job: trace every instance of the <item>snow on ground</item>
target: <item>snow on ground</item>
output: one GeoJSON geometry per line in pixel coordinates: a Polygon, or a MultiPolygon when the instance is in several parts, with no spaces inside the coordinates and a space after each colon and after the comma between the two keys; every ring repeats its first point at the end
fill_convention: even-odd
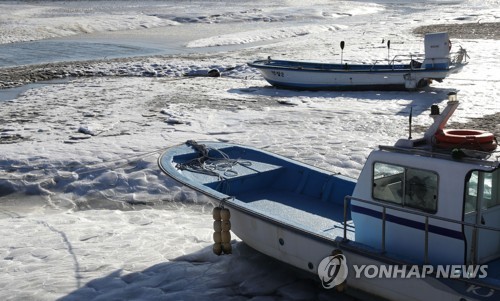
{"type": "Polygon", "coordinates": [[[163,19],[153,16],[135,13],[131,14],[124,12],[117,14],[113,13],[113,8],[119,8],[119,3],[115,6],[107,8],[108,13],[94,13],[90,19],[87,14],[95,12],[97,9],[90,7],[84,8],[78,7],[71,9],[71,2],[68,7],[61,7],[59,6],[23,4],[20,3],[16,5],[8,4],[0,4],[2,15],[0,21],[2,24],[2,34],[0,40],[1,43],[8,43],[81,34],[112,30],[122,30],[176,25],[177,22],[163,19]]]}
{"type": "MultiPolygon", "coordinates": [[[[151,12],[138,19],[131,7],[124,8],[115,19],[108,19],[101,11],[110,12],[108,8],[95,12],[97,5],[86,8],[82,1],[63,10],[56,3],[2,5],[2,23],[18,18],[12,24],[23,24],[30,28],[49,25],[55,28],[64,23],[60,18],[71,18],[75,24],[85,19],[92,31],[171,25],[171,22],[203,22],[208,17],[215,22],[294,19],[291,24],[275,24],[272,30],[283,29],[270,43],[209,55],[139,58],[93,64],[91,68],[105,76],[72,79],[69,82],[41,85],[39,88],[27,90],[15,99],[1,103],[0,137],[12,143],[2,144],[0,153],[0,300],[345,300],[347,297],[321,289],[307,276],[266,257],[243,245],[237,238],[233,241],[234,255],[218,257],[211,253],[212,227],[210,200],[185,188],[179,187],[158,170],[156,159],[163,148],[190,140],[219,140],[254,145],[331,171],[357,177],[369,153],[380,144],[393,144],[398,139],[408,137],[408,116],[412,107],[414,124],[428,125],[430,105],[439,104],[443,109],[448,92],[459,90],[460,107],[453,118],[453,122],[499,112],[499,79],[495,69],[500,42],[491,40],[458,40],[453,45],[466,47],[472,63],[460,73],[419,92],[299,92],[272,88],[244,62],[269,56],[312,60],[340,60],[339,40],[346,40],[343,59],[364,61],[386,59],[387,50],[381,40],[392,39],[391,55],[423,50],[422,38],[410,35],[412,27],[425,23],[475,19],[474,10],[487,4],[469,1],[437,7],[437,11],[413,4],[386,6],[387,0],[377,4],[341,2],[341,6],[332,8],[328,1],[317,1],[316,6],[292,1],[286,6],[265,8],[245,2],[217,14],[182,13],[182,8],[160,8],[156,17],[151,12]],[[186,77],[183,74],[202,74],[212,68],[223,70],[222,78],[186,77]],[[143,71],[162,67],[163,77],[136,76],[143,71]],[[107,76],[119,69],[132,76],[107,76]],[[303,21],[297,16],[306,11],[310,19],[303,21]],[[323,18],[329,26],[309,21],[323,18]],[[66,15],[92,12],[84,17],[66,15]],[[41,18],[58,16],[52,22],[41,18]],[[352,6],[347,15],[340,14],[352,6]]],[[[193,40],[191,45],[258,42],[271,34],[269,27],[193,40]]],[[[64,35],[75,27],[73,23],[63,26],[63,33],[51,29],[32,38],[46,37],[46,32],[64,35]]],[[[13,38],[26,39],[25,33],[31,31],[12,28],[13,38]]],[[[494,9],[486,17],[500,16],[494,9]]],[[[195,2],[185,2],[185,9],[195,2]]]]}

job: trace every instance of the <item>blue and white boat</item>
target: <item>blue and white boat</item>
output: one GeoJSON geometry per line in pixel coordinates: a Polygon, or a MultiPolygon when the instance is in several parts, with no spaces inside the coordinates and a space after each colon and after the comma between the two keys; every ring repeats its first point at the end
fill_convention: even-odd
{"type": "MultiPolygon", "coordinates": [[[[441,115],[436,105],[431,112],[434,122],[421,139],[401,139],[393,146],[381,146],[370,154],[357,180],[314,167],[253,147],[217,142],[189,142],[167,149],[159,159],[159,165],[163,172],[177,181],[209,197],[230,213],[225,232],[230,230],[252,248],[293,266],[317,275],[325,288],[356,289],[391,300],[500,300],[500,162],[493,158],[496,141],[492,135],[470,130],[466,136],[454,135],[449,137],[454,145],[440,146],[436,137],[443,134],[447,121],[459,103],[451,99],[441,115]]],[[[214,252],[231,253],[230,240],[214,234],[214,252]]],[[[220,224],[215,231],[225,231],[220,224]]]]}
{"type": "Polygon", "coordinates": [[[457,73],[467,64],[466,60],[467,56],[465,49],[461,48],[452,58],[450,54],[451,44],[447,33],[426,34],[424,39],[425,49],[425,56],[419,55],[397,56],[383,65],[377,61],[371,64],[327,63],[284,60],[277,60],[269,58],[248,63],[248,65],[259,70],[266,81],[277,87],[302,90],[413,90],[424,87],[434,80],[440,82],[452,73],[457,73]]]}

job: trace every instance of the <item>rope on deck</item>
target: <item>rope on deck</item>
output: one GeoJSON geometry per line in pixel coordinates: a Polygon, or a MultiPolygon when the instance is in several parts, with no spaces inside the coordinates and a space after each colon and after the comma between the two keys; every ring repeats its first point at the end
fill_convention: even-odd
{"type": "Polygon", "coordinates": [[[215,176],[222,180],[226,177],[233,177],[238,175],[238,172],[233,167],[237,165],[250,166],[251,162],[238,159],[232,159],[224,152],[218,149],[208,147],[204,144],[201,144],[193,140],[189,140],[185,143],[197,151],[199,156],[184,163],[178,163],[175,167],[181,170],[187,170],[193,172],[215,176]],[[210,150],[215,152],[220,155],[216,157],[210,155],[210,150]]]}

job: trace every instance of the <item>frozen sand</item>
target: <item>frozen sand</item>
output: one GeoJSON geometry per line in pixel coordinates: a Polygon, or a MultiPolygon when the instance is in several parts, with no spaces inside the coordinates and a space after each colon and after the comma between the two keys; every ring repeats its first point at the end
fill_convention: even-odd
{"type": "MultiPolygon", "coordinates": [[[[371,5],[378,8],[371,14],[336,20],[332,30],[322,31],[315,27],[306,35],[289,34],[272,44],[218,54],[153,57],[90,63],[77,67],[77,63],[68,64],[66,72],[89,72],[90,78],[81,77],[64,84],[52,84],[29,90],[13,100],[1,104],[0,134],[2,138],[0,157],[0,226],[2,238],[0,242],[0,300],[106,300],[117,299],[140,300],[320,300],[346,298],[323,290],[313,281],[246,247],[236,239],[233,244],[235,255],[218,257],[211,253],[211,205],[207,199],[175,184],[160,172],[156,164],[157,154],[166,147],[191,139],[228,141],[256,146],[320,167],[354,177],[358,175],[369,152],[381,144],[393,144],[398,138],[407,137],[408,111],[413,108],[413,124],[429,125],[429,105],[436,103],[444,107],[447,92],[458,90],[462,103],[452,120],[464,122],[469,119],[499,112],[499,79],[495,68],[500,45],[496,40],[459,39],[452,42],[468,49],[473,62],[453,78],[419,92],[297,92],[271,88],[254,70],[246,67],[245,62],[270,55],[277,57],[326,60],[339,59],[338,41],[349,37],[344,58],[383,59],[388,54],[380,40],[390,38],[394,45],[391,53],[422,50],[422,39],[411,34],[412,29],[422,23],[452,20],[465,15],[473,22],[473,12],[466,6],[442,7],[444,17],[428,20],[429,11],[415,11],[403,18],[398,11],[379,9],[379,5],[371,5]],[[185,73],[201,73],[212,68],[226,70],[221,78],[183,77],[185,73]],[[154,68],[163,70],[163,76],[144,75],[145,71],[161,73],[154,68]],[[385,32],[389,24],[398,26],[390,35],[385,32]]],[[[256,41],[256,31],[249,31],[236,40],[234,36],[213,36],[213,45],[224,41],[256,41]]],[[[290,12],[317,11],[308,7],[299,7],[289,6],[290,12]]],[[[283,19],[282,10],[274,10],[270,18],[283,19]]]]}
{"type": "MultiPolygon", "coordinates": [[[[321,299],[326,292],[284,268],[274,269],[275,263],[235,242],[235,255],[218,257],[211,254],[211,206],[205,199],[177,186],[159,172],[156,163],[157,153],[148,154],[188,139],[209,140],[215,139],[253,145],[346,175],[357,176],[369,152],[379,144],[393,144],[397,138],[406,137],[409,106],[413,106],[415,124],[429,123],[428,107],[441,101],[449,90],[445,87],[419,93],[417,102],[411,93],[401,92],[370,93],[292,92],[267,88],[264,81],[224,78],[191,78],[176,80],[149,78],[103,78],[79,79],[64,85],[55,85],[29,91],[15,101],[4,106],[7,116],[16,116],[9,121],[10,133],[20,134],[24,140],[11,144],[3,144],[1,162],[4,167],[2,188],[17,192],[3,197],[1,226],[2,232],[0,264],[7,273],[1,278],[8,295],[17,300],[53,300],[68,293],[67,300],[120,298],[142,300],[174,300],[181,299],[212,300],[215,296],[227,300],[243,300],[262,295],[275,299],[321,299]],[[96,134],[86,139],[71,139],[86,135],[77,131],[83,128],[96,134]],[[279,105],[278,100],[296,105],[279,105]],[[182,124],[168,124],[174,118],[182,124]],[[177,257],[191,253],[187,259],[177,257]],[[195,278],[195,283],[185,280],[195,278]]],[[[471,99],[472,95],[460,93],[461,100],[471,99]]],[[[456,115],[465,117],[466,111],[460,110],[456,115]]]]}

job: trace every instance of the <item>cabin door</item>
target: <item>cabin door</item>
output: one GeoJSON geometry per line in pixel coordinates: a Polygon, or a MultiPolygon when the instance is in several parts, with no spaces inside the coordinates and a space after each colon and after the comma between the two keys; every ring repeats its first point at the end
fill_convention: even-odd
{"type": "MultiPolygon", "coordinates": [[[[469,181],[467,184],[466,201],[465,207],[466,213],[464,217],[465,222],[472,223],[476,225],[500,229],[500,195],[499,191],[500,183],[500,173],[497,169],[495,173],[473,172],[469,181]]],[[[468,250],[468,263],[474,263],[481,264],[487,262],[500,256],[500,231],[470,227],[464,227],[467,241],[468,250]]]]}

